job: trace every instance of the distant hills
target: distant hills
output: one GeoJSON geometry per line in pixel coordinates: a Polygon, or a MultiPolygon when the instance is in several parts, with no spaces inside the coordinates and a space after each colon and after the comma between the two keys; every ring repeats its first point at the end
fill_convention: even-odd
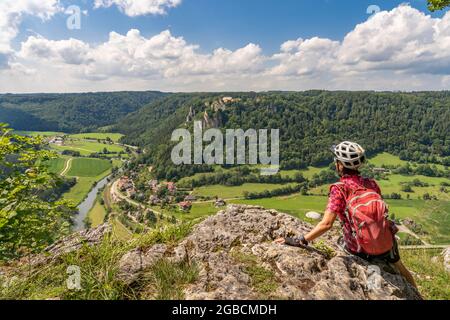
{"type": "Polygon", "coordinates": [[[86,132],[96,130],[101,127],[113,124],[119,121],[125,116],[137,110],[143,106],[158,99],[163,98],[167,94],[159,92],[147,91],[149,92],[123,92],[101,93],[61,94],[6,94],[0,95],[0,122],[5,122],[10,124],[10,126],[17,130],[50,131],[59,131],[73,133],[86,132]]]}
{"type": "Polygon", "coordinates": [[[385,151],[399,156],[403,159],[423,163],[438,163],[450,166],[450,138],[448,129],[450,121],[450,92],[419,92],[411,93],[389,92],[352,92],[307,91],[303,92],[221,93],[181,93],[167,94],[159,92],[133,92],[64,94],[0,95],[0,122],[9,122],[15,129],[75,132],[93,131],[108,125],[108,130],[125,134],[122,142],[147,149],[142,161],[154,164],[168,178],[184,176],[182,167],[174,167],[170,161],[170,152],[173,145],[170,140],[173,130],[181,127],[192,128],[194,120],[203,121],[207,127],[254,129],[280,129],[282,169],[300,169],[310,165],[317,166],[329,164],[331,159],[329,148],[332,144],[344,140],[355,140],[364,145],[370,155],[385,151]]]}
{"type": "Polygon", "coordinates": [[[123,139],[127,143],[148,148],[145,161],[161,168],[160,175],[169,178],[184,176],[180,171],[192,169],[173,166],[170,161],[170,152],[173,145],[170,141],[171,134],[174,129],[181,127],[191,128],[194,120],[204,121],[207,125],[222,128],[263,129],[280,128],[282,169],[301,169],[308,165],[319,166],[329,164],[332,159],[329,149],[332,144],[344,140],[355,140],[364,145],[370,155],[385,151],[416,162],[450,164],[450,141],[448,128],[450,121],[450,92],[440,92],[394,93],[390,92],[348,92],[308,91],[302,92],[227,93],[174,94],[149,104],[127,116],[113,128],[127,136],[123,139]]]}

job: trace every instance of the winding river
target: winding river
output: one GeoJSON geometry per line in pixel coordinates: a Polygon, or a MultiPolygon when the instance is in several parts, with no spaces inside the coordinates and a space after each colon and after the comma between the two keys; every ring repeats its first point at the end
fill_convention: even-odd
{"type": "Polygon", "coordinates": [[[95,187],[91,190],[86,198],[78,207],[79,214],[76,215],[74,219],[73,231],[75,232],[80,231],[85,229],[84,220],[94,205],[96,200],[98,191],[102,188],[108,183],[108,178],[111,176],[107,176],[98,182],[95,187]]]}

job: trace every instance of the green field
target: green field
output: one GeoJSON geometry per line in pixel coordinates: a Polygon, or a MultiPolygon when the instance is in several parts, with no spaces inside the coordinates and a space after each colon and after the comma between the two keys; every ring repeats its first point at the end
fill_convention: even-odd
{"type": "Polygon", "coordinates": [[[125,148],[116,145],[106,144],[91,141],[83,140],[67,140],[63,146],[51,145],[52,148],[58,151],[70,150],[74,151],[78,151],[83,156],[88,156],[93,153],[103,152],[104,149],[113,154],[109,155],[112,156],[120,152],[125,151],[125,148]]]}
{"type": "Polygon", "coordinates": [[[69,135],[69,138],[76,139],[96,139],[105,140],[109,137],[112,141],[117,142],[118,142],[123,135],[118,133],[82,133],[80,134],[75,134],[69,135]]]}
{"type": "MultiPolygon", "coordinates": [[[[200,187],[195,189],[193,194],[197,196],[206,197],[213,197],[218,196],[218,197],[226,199],[243,197],[244,191],[253,192],[262,192],[266,190],[272,190],[277,189],[282,187],[283,185],[275,184],[265,184],[247,183],[240,186],[229,186],[215,185],[200,187]]],[[[296,185],[294,184],[286,184],[283,186],[291,185],[296,185]]]]}
{"type": "Polygon", "coordinates": [[[394,192],[402,195],[402,198],[407,198],[408,193],[401,191],[402,183],[412,182],[413,180],[417,179],[430,185],[429,187],[412,187],[414,192],[409,194],[411,199],[416,199],[423,196],[426,193],[437,196],[439,200],[440,199],[445,200],[450,200],[450,194],[447,194],[440,192],[441,183],[444,182],[450,183],[450,179],[443,178],[429,177],[417,175],[413,176],[405,176],[393,174],[388,176],[388,180],[379,180],[378,182],[382,190],[383,194],[390,194],[394,192]]]}
{"type": "Polygon", "coordinates": [[[102,206],[98,200],[95,203],[95,204],[89,213],[88,212],[88,217],[90,221],[92,229],[104,223],[104,220],[107,214],[107,213],[103,205],[102,206]]]}
{"type": "MultiPolygon", "coordinates": [[[[428,234],[421,237],[432,244],[445,244],[450,243],[450,202],[446,201],[401,200],[388,200],[390,213],[394,213],[396,217],[401,219],[410,218],[418,223],[422,224],[424,229],[428,234]]],[[[267,208],[276,210],[290,214],[303,220],[308,220],[304,215],[309,211],[324,212],[327,202],[327,197],[323,196],[310,196],[295,195],[291,196],[250,200],[232,200],[231,203],[257,205],[267,208]]]]}
{"type": "Polygon", "coordinates": [[[112,167],[111,163],[107,160],[102,159],[80,158],[73,158],[71,166],[66,176],[79,177],[95,177],[100,175],[112,167]]]}
{"type": "Polygon", "coordinates": [[[300,170],[281,170],[280,173],[282,177],[293,177],[298,173],[302,174],[305,178],[310,179],[316,174],[320,173],[323,170],[328,169],[326,168],[308,167],[308,169],[300,170]]]}
{"type": "Polygon", "coordinates": [[[48,164],[48,169],[51,173],[60,174],[63,170],[65,166],[67,159],[66,157],[57,157],[59,158],[52,159],[46,162],[47,166],[48,164]]]}
{"type": "Polygon", "coordinates": [[[61,132],[44,131],[42,132],[37,131],[14,131],[15,134],[21,135],[34,137],[39,136],[46,137],[61,136],[65,134],[61,132]]]}
{"type": "Polygon", "coordinates": [[[406,164],[409,162],[400,159],[399,157],[388,153],[382,153],[370,159],[369,160],[370,163],[377,167],[394,166],[401,166],[406,164]]]}
{"type": "Polygon", "coordinates": [[[310,211],[314,211],[322,213],[325,209],[327,202],[327,198],[319,196],[311,196],[294,195],[290,196],[270,198],[250,200],[234,200],[230,202],[240,204],[256,205],[261,206],[268,209],[274,209],[281,212],[287,213],[291,215],[307,221],[310,220],[304,215],[310,211]]]}

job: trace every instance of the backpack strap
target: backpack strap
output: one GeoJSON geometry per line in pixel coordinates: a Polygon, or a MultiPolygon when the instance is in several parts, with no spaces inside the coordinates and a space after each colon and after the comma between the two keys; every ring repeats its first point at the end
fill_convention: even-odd
{"type": "Polygon", "coordinates": [[[345,190],[345,185],[346,187],[345,183],[341,182],[337,182],[337,183],[331,185],[330,188],[329,192],[330,194],[333,187],[337,187],[338,189],[344,197],[345,199],[347,198],[345,190]]]}

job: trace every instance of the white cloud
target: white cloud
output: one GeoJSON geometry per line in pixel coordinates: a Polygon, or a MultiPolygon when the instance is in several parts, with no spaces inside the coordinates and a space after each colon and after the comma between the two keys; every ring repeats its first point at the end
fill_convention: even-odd
{"type": "Polygon", "coordinates": [[[31,15],[36,16],[44,20],[48,19],[60,10],[59,0],[0,0],[0,69],[8,64],[8,61],[12,53],[11,42],[17,35],[19,31],[19,27],[24,15],[31,15]]]}
{"type": "Polygon", "coordinates": [[[182,37],[172,35],[168,30],[150,37],[143,36],[139,30],[132,29],[126,34],[111,32],[107,41],[97,45],[91,45],[75,39],[55,41],[33,36],[24,41],[14,61],[15,69],[5,73],[0,72],[0,83],[5,84],[5,91],[43,90],[48,91],[125,90],[156,89],[170,91],[261,90],[301,90],[305,89],[404,90],[446,89],[449,83],[450,65],[450,12],[441,18],[434,18],[408,6],[401,6],[388,12],[381,12],[365,22],[356,26],[340,41],[317,37],[287,41],[281,45],[279,53],[266,57],[258,44],[250,43],[234,50],[220,48],[208,53],[202,52],[199,46],[188,42],[182,37]]]}
{"type": "Polygon", "coordinates": [[[89,53],[90,46],[79,40],[73,39],[57,41],[48,40],[40,36],[30,36],[26,42],[22,43],[21,51],[17,54],[19,58],[30,61],[38,59],[41,59],[58,63],[78,65],[88,62],[87,54],[89,53]]]}
{"type": "Polygon", "coordinates": [[[115,5],[122,11],[127,15],[132,17],[144,15],[162,15],[167,13],[167,9],[175,7],[181,4],[182,0],[95,0],[94,5],[95,8],[106,7],[110,7],[113,5],[115,5]]]}

